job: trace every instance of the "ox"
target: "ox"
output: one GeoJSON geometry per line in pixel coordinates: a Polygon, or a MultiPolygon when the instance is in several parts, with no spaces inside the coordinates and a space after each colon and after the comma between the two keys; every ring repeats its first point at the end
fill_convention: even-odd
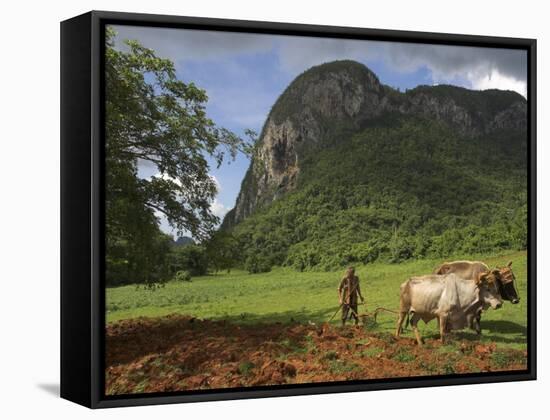
{"type": "Polygon", "coordinates": [[[494,310],[500,308],[502,304],[496,282],[496,274],[492,272],[481,273],[475,281],[465,281],[453,273],[442,275],[428,275],[410,278],[400,286],[400,307],[396,330],[397,338],[402,331],[402,325],[406,316],[410,316],[410,323],[415,335],[418,344],[422,346],[422,340],[417,325],[421,319],[426,323],[435,318],[439,320],[440,338],[444,342],[445,334],[449,329],[462,329],[466,327],[471,315],[476,314],[483,305],[491,306],[494,310]]]}
{"type": "MultiPolygon", "coordinates": [[[[456,261],[452,262],[446,262],[434,270],[434,274],[443,274],[454,273],[465,280],[475,281],[481,273],[486,273],[490,271],[488,266],[484,263],[479,261],[456,261]]],[[[512,261],[510,261],[505,267],[497,269],[493,271],[497,277],[497,285],[502,299],[509,301],[513,304],[519,303],[519,296],[515,286],[515,277],[511,269],[512,261]]],[[[469,327],[476,331],[477,334],[481,334],[480,320],[482,310],[487,308],[480,308],[478,312],[469,318],[469,327]]]]}

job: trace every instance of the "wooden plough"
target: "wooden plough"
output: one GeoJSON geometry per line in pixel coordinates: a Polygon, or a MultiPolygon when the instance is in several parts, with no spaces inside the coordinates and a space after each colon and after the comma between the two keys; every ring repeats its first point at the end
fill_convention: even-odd
{"type": "MultiPolygon", "coordinates": [[[[359,315],[350,307],[351,312],[364,322],[362,318],[368,318],[372,317],[375,323],[377,321],[377,317],[380,312],[387,312],[392,313],[397,315],[398,313],[399,312],[393,310],[382,307],[377,307],[374,311],[370,312],[366,310],[363,314],[359,315]]],[[[335,313],[332,315],[328,322],[330,323],[338,313],[341,309],[344,304],[343,303],[339,305],[339,306],[335,313]]],[[[364,305],[364,303],[358,303],[358,307],[360,305],[364,305]]]]}

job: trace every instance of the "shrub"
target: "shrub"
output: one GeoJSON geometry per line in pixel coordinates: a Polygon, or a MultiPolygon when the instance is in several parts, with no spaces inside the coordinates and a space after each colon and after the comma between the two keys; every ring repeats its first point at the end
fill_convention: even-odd
{"type": "Polygon", "coordinates": [[[191,274],[186,270],[180,270],[182,271],[178,271],[175,276],[174,279],[179,282],[190,282],[191,280],[191,274]]]}
{"type": "Polygon", "coordinates": [[[251,274],[256,273],[268,272],[271,271],[271,265],[268,259],[264,257],[258,256],[250,256],[246,259],[244,268],[251,274]]]}
{"type": "Polygon", "coordinates": [[[176,273],[180,271],[188,271],[191,276],[198,276],[206,274],[208,269],[208,258],[205,250],[203,247],[196,245],[187,245],[174,247],[171,253],[171,266],[172,272],[176,273]]]}

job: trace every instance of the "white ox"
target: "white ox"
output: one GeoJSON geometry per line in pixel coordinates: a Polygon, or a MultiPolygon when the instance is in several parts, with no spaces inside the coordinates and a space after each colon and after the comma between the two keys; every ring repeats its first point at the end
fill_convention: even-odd
{"type": "MultiPolygon", "coordinates": [[[[434,274],[446,274],[453,273],[467,281],[474,281],[482,274],[490,271],[489,267],[484,263],[480,261],[455,261],[453,262],[445,262],[434,270],[434,274]]],[[[511,269],[512,260],[504,267],[491,270],[497,279],[497,286],[502,299],[509,301],[513,304],[518,304],[520,299],[518,292],[515,286],[515,276],[511,269]]],[[[476,331],[478,335],[482,333],[480,323],[482,310],[487,309],[484,307],[478,310],[477,314],[470,314],[468,322],[469,327],[476,331]]]]}
{"type": "Polygon", "coordinates": [[[446,331],[466,328],[472,316],[474,316],[485,304],[495,309],[502,307],[502,301],[497,287],[495,275],[490,272],[479,275],[477,281],[465,281],[453,273],[442,275],[429,275],[413,277],[401,284],[400,291],[400,307],[396,330],[396,336],[400,335],[405,317],[410,315],[410,323],[415,335],[418,344],[422,346],[422,340],[417,325],[421,319],[426,323],[433,319],[438,319],[441,339],[443,343],[446,331]]]}

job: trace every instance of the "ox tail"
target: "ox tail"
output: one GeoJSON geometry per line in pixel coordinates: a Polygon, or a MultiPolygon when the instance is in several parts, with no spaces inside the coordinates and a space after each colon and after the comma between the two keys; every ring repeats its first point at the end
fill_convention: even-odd
{"type": "Polygon", "coordinates": [[[406,320],[405,323],[405,327],[404,327],[405,329],[409,327],[410,321],[410,312],[407,312],[406,320]]]}

